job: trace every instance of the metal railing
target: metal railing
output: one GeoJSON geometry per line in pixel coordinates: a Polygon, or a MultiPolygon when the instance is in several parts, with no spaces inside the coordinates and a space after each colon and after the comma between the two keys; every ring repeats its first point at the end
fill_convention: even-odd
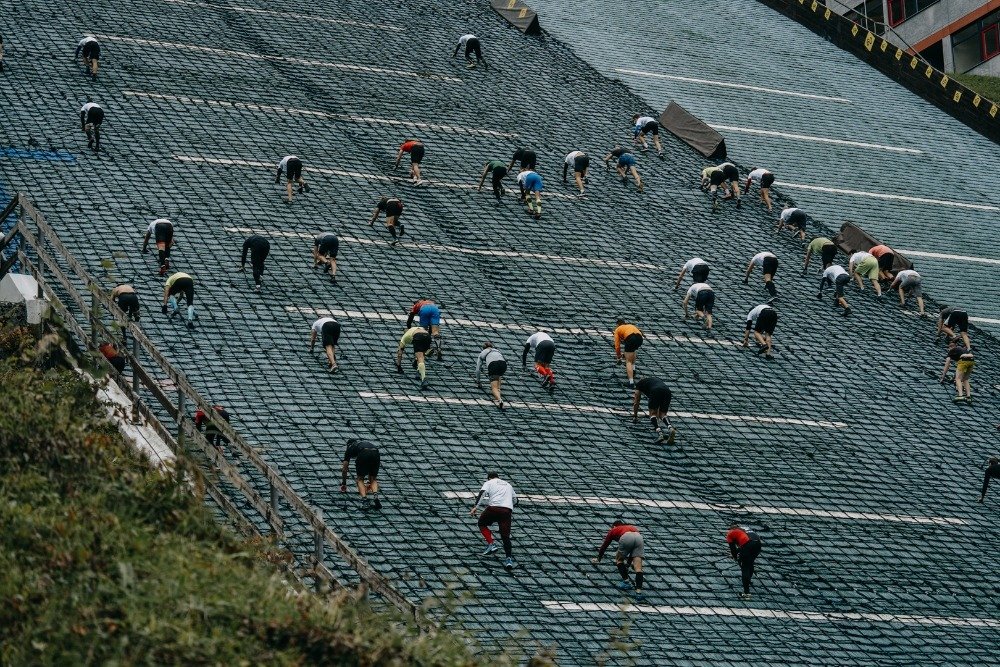
{"type": "Polygon", "coordinates": [[[290,552],[294,562],[287,570],[301,582],[311,579],[317,591],[343,586],[325,563],[328,547],[357,573],[363,585],[409,616],[421,629],[431,626],[421,611],[326,524],[320,509],[310,506],[262,456],[212,408],[212,404],[195,389],[180,370],[168,361],[135,322],[131,322],[101,285],[73,256],[24,193],[17,193],[0,215],[0,221],[17,209],[17,222],[0,241],[0,253],[19,236],[22,241],[6,261],[0,261],[0,279],[8,272],[15,261],[39,283],[38,297],[46,297],[68,330],[92,352],[98,348],[98,340],[131,339],[131,346],[126,345],[119,351],[131,370],[131,384],[124,381],[117,383],[133,403],[133,419],[143,419],[170,445],[176,457],[178,474],[187,475],[198,489],[202,489],[243,534],[272,538],[277,542],[286,542],[288,527],[280,514],[287,511],[293,520],[306,526],[312,541],[309,553],[290,552]],[[266,499],[238,469],[227,460],[222,448],[210,443],[187,414],[188,409],[199,409],[227,442],[226,446],[249,465],[260,482],[267,481],[266,499]],[[167,428],[142,396],[145,391],[173,421],[173,428],[167,428]],[[116,323],[117,331],[103,321],[109,314],[116,323]],[[170,381],[161,383],[153,374],[157,374],[170,381]],[[231,490],[225,490],[219,482],[227,484],[231,490]],[[241,505],[254,510],[249,514],[241,505]]]}

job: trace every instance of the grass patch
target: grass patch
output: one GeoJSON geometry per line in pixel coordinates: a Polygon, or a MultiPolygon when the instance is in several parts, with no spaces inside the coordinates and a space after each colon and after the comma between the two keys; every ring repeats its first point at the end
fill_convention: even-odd
{"type": "Polygon", "coordinates": [[[966,74],[953,74],[948,76],[950,76],[981,96],[993,102],[1000,100],[1000,78],[996,77],[966,74]]]}
{"type": "MultiPolygon", "coordinates": [[[[219,525],[187,486],[151,467],[143,457],[129,447],[105,417],[92,388],[72,372],[51,363],[26,328],[1,327],[0,336],[0,560],[0,664],[19,665],[159,664],[212,665],[474,665],[481,664],[464,636],[443,630],[421,634],[398,615],[377,610],[347,594],[324,598],[295,593],[267,561],[279,557],[268,545],[244,541],[219,525]]],[[[491,664],[518,664],[518,654],[482,657],[491,664]]],[[[551,664],[545,657],[528,664],[551,664]]]]}

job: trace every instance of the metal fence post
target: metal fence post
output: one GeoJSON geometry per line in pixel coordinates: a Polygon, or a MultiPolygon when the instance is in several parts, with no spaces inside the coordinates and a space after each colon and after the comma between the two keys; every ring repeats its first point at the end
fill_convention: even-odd
{"type": "Polygon", "coordinates": [[[91,302],[89,315],[90,323],[90,336],[92,348],[97,348],[97,325],[99,318],[99,303],[93,286],[91,286],[91,302]]]}
{"type": "MultiPolygon", "coordinates": [[[[42,255],[45,251],[45,240],[44,231],[40,220],[36,220],[36,229],[38,241],[38,247],[36,248],[37,270],[38,274],[36,299],[43,299],[43,291],[42,287],[45,277],[45,264],[42,259],[42,255]]],[[[27,226],[24,222],[26,216],[23,204],[20,208],[19,218],[22,225],[27,226]]]]}
{"type": "Polygon", "coordinates": [[[133,422],[139,422],[139,376],[137,366],[139,351],[139,345],[137,337],[133,336],[132,347],[132,388],[135,399],[133,406],[133,422]]]}
{"type": "Polygon", "coordinates": [[[277,490],[270,476],[268,478],[270,499],[269,497],[269,503],[271,511],[274,517],[277,517],[278,513],[278,497],[277,490]]]}
{"type": "Polygon", "coordinates": [[[316,574],[314,577],[314,586],[317,593],[321,591],[321,579],[319,575],[319,566],[324,562],[324,548],[323,513],[321,509],[316,508],[315,512],[317,524],[314,528],[314,557],[316,568],[316,574]]]}
{"type": "Polygon", "coordinates": [[[185,414],[184,416],[185,404],[184,395],[178,386],[178,399],[177,408],[178,412],[177,421],[177,442],[179,453],[184,453],[184,424],[185,414]]]}

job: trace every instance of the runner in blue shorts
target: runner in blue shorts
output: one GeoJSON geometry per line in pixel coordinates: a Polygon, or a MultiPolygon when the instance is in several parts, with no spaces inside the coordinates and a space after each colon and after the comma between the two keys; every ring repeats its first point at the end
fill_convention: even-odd
{"type": "Polygon", "coordinates": [[[431,300],[422,298],[413,305],[408,314],[407,328],[412,327],[415,318],[419,320],[419,325],[430,332],[432,339],[432,343],[438,360],[442,360],[442,346],[440,330],[441,314],[440,307],[431,300]]]}
{"type": "Polygon", "coordinates": [[[616,170],[621,179],[623,184],[627,184],[627,175],[630,171],[635,181],[638,189],[641,193],[643,189],[642,181],[636,168],[637,160],[634,155],[623,148],[617,146],[607,154],[604,159],[607,165],[613,158],[617,158],[616,170]]]}
{"type": "Polygon", "coordinates": [[[526,204],[529,213],[533,214],[536,219],[540,217],[542,211],[540,194],[543,189],[543,182],[541,176],[534,171],[530,170],[522,170],[517,177],[517,181],[520,191],[522,202],[526,204]],[[533,200],[529,196],[533,194],[533,200]]]}

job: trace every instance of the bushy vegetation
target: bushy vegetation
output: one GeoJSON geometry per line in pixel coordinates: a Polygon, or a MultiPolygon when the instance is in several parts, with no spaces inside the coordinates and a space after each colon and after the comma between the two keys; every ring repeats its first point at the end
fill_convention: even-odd
{"type": "MultiPolygon", "coordinates": [[[[0,327],[0,665],[170,664],[211,665],[479,665],[463,636],[444,631],[421,634],[398,616],[374,609],[349,594],[323,598],[295,592],[268,562],[280,559],[267,544],[247,543],[220,526],[178,477],[153,468],[123,441],[116,429],[106,421],[93,389],[73,372],[52,364],[46,350],[57,346],[37,340],[24,328],[0,327]]],[[[490,664],[516,663],[516,657],[482,658],[490,664]]]]}
{"type": "Polygon", "coordinates": [[[1000,104],[1000,78],[995,77],[965,74],[953,74],[948,76],[950,76],[977,93],[981,96],[999,104],[1000,104]]]}

